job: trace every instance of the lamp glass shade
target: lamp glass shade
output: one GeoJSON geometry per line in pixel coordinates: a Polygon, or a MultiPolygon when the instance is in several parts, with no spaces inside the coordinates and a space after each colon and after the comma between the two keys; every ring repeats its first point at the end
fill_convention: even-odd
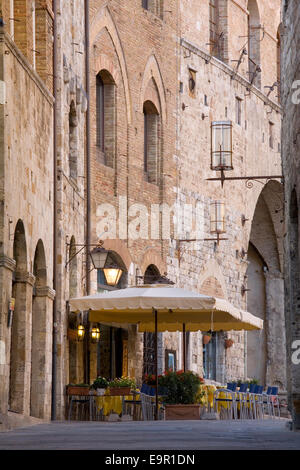
{"type": "Polygon", "coordinates": [[[85,333],[85,328],[81,323],[79,326],[78,324],[77,333],[78,341],[82,341],[84,339],[85,333]]]}
{"type": "Polygon", "coordinates": [[[123,271],[119,267],[115,265],[110,265],[112,266],[108,266],[103,269],[106,281],[109,286],[111,286],[115,287],[118,283],[122,274],[123,271]]]}
{"type": "Polygon", "coordinates": [[[98,343],[100,339],[100,329],[97,327],[93,327],[91,330],[91,341],[94,343],[98,343]]]}
{"type": "Polygon", "coordinates": [[[211,203],[210,222],[210,232],[213,234],[219,234],[226,233],[225,211],[225,206],[224,202],[220,201],[215,201],[211,203]]]}
{"type": "Polygon", "coordinates": [[[109,251],[101,247],[95,247],[90,253],[91,258],[95,269],[103,269],[107,260],[108,255],[109,251]]]}
{"type": "Polygon", "coordinates": [[[211,169],[217,171],[223,170],[227,171],[229,170],[233,170],[232,159],[232,125],[231,121],[222,121],[218,122],[212,122],[211,129],[211,169]]]}

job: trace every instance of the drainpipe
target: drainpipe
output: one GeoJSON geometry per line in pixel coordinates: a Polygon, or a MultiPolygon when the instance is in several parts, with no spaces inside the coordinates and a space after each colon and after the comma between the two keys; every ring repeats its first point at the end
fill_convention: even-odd
{"type": "MultiPolygon", "coordinates": [[[[91,179],[90,170],[90,102],[89,104],[90,96],[90,79],[89,68],[90,56],[89,51],[90,47],[89,38],[89,0],[85,0],[85,73],[86,85],[85,83],[87,98],[86,125],[86,198],[86,243],[87,247],[86,252],[86,295],[90,295],[90,267],[89,246],[91,243],[91,227],[90,204],[90,183],[91,179]]],[[[90,384],[89,355],[89,339],[87,334],[86,336],[85,351],[85,360],[86,368],[85,366],[86,373],[85,382],[90,384]]],[[[89,322],[87,318],[87,331],[89,331],[89,322]]]]}
{"type": "MultiPolygon", "coordinates": [[[[54,97],[53,120],[53,176],[54,180],[53,187],[53,245],[53,288],[56,293],[57,291],[57,13],[57,0],[53,0],[53,11],[54,15],[53,26],[53,34],[54,38],[53,47],[53,93],[54,97]]],[[[56,387],[57,365],[57,305],[56,294],[53,303],[53,331],[52,354],[52,388],[51,411],[51,419],[56,420],[56,387]]]]}
{"type": "MultiPolygon", "coordinates": [[[[90,46],[89,41],[89,0],[85,0],[85,44],[86,48],[85,53],[85,65],[86,87],[87,101],[86,124],[86,244],[90,246],[91,240],[91,228],[90,205],[90,137],[90,105],[89,101],[90,97],[90,92],[89,55],[89,50],[90,46]]],[[[90,293],[90,265],[89,248],[86,251],[86,294],[89,295],[90,293]]]]}

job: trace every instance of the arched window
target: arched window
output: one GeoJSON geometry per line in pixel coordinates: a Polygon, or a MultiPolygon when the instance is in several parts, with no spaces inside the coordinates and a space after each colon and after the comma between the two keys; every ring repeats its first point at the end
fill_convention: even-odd
{"type": "Polygon", "coordinates": [[[77,127],[78,123],[76,111],[76,106],[73,100],[71,103],[69,114],[69,174],[72,179],[77,180],[78,153],[77,132],[77,127]]]}
{"type": "Polygon", "coordinates": [[[248,10],[249,14],[248,19],[248,41],[249,77],[249,81],[259,88],[260,88],[261,84],[260,57],[260,45],[261,37],[260,17],[257,2],[256,0],[248,0],[248,10]]]}
{"type": "Polygon", "coordinates": [[[158,184],[159,166],[160,142],[160,117],[158,112],[154,104],[150,101],[146,101],[143,106],[144,122],[144,170],[146,178],[148,182],[158,184]]]}
{"type": "Polygon", "coordinates": [[[116,88],[115,83],[111,75],[107,71],[103,70],[96,77],[96,143],[99,160],[106,165],[111,167],[115,167],[115,144],[116,140],[115,136],[116,130],[116,88]]]}

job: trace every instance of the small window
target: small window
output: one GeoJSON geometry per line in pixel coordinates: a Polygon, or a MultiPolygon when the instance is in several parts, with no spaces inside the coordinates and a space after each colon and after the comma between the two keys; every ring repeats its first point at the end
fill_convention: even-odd
{"type": "Polygon", "coordinates": [[[207,106],[208,106],[208,100],[207,95],[204,95],[204,105],[207,106]]]}
{"type": "Polygon", "coordinates": [[[147,10],[151,12],[155,15],[161,18],[163,18],[163,0],[142,0],[142,7],[147,10]]]}
{"type": "Polygon", "coordinates": [[[269,147],[273,149],[274,147],[274,124],[271,122],[269,122],[269,147]]]}
{"type": "Polygon", "coordinates": [[[242,111],[242,100],[240,98],[236,97],[236,123],[239,125],[241,125],[242,119],[242,115],[241,117],[242,111]]]}
{"type": "Polygon", "coordinates": [[[167,350],[166,348],[165,353],[165,368],[166,372],[168,370],[174,372],[176,372],[176,351],[174,350],[167,350]]]}
{"type": "Polygon", "coordinates": [[[190,69],[189,70],[189,95],[194,98],[195,97],[196,87],[196,73],[194,70],[190,69]]]}
{"type": "Polygon", "coordinates": [[[77,127],[78,123],[75,103],[72,101],[69,112],[69,173],[71,178],[76,181],[77,179],[78,152],[77,131],[77,127]]]}

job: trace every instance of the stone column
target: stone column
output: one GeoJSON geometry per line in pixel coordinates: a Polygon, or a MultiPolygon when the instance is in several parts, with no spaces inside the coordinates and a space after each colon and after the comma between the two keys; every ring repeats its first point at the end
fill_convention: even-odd
{"type": "Polygon", "coordinates": [[[279,272],[265,272],[266,284],[266,319],[265,323],[266,337],[267,360],[266,369],[266,385],[270,385],[278,386],[282,390],[286,390],[286,344],[285,327],[284,304],[284,280],[282,274],[279,272]]]}
{"type": "Polygon", "coordinates": [[[15,269],[16,261],[10,258],[5,255],[1,255],[0,258],[0,329],[0,413],[6,414],[8,409],[9,391],[9,376],[10,372],[9,368],[10,356],[10,328],[7,327],[9,301],[12,296],[11,294],[12,290],[12,274],[15,269]]]}
{"type": "Polygon", "coordinates": [[[30,408],[30,415],[39,418],[50,419],[51,415],[51,394],[52,372],[52,342],[53,320],[53,302],[55,295],[55,291],[49,287],[45,286],[35,288],[35,295],[33,299],[32,314],[32,345],[31,368],[31,385],[30,408]]]}
{"type": "Polygon", "coordinates": [[[136,325],[130,325],[128,328],[128,372],[129,376],[134,377],[138,382],[142,383],[143,363],[143,333],[138,333],[136,325]]]}
{"type": "Polygon", "coordinates": [[[11,335],[11,344],[10,381],[9,406],[11,410],[28,415],[30,412],[30,387],[31,365],[31,338],[32,316],[32,295],[35,278],[33,274],[28,272],[16,272],[14,286],[15,308],[13,319],[11,335]]]}

